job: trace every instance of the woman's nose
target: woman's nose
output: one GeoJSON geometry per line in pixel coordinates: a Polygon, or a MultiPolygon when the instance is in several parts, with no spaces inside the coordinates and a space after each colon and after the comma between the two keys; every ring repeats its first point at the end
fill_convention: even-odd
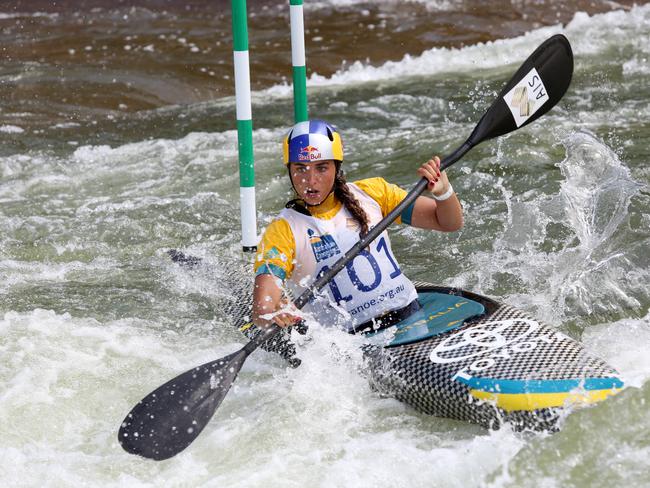
{"type": "Polygon", "coordinates": [[[314,183],[318,180],[319,176],[317,172],[315,171],[308,171],[307,175],[307,179],[310,184],[314,183]]]}

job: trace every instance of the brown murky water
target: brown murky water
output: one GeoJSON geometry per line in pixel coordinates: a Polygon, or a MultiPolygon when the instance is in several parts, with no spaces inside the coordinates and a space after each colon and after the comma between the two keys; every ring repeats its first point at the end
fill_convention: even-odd
{"type": "MultiPolygon", "coordinates": [[[[233,81],[230,3],[222,0],[185,2],[156,0],[114,1],[103,0],[59,1],[28,0],[2,3],[0,13],[0,42],[3,61],[0,73],[1,120],[7,112],[25,113],[26,122],[88,119],[97,114],[141,110],[176,104],[189,104],[230,95],[234,92],[233,81]]],[[[633,1],[492,1],[398,2],[305,2],[306,45],[308,76],[315,72],[326,77],[357,60],[373,65],[417,54],[433,47],[457,47],[517,36],[542,26],[569,22],[577,10],[594,13],[631,6],[633,1]]],[[[251,82],[255,90],[291,80],[291,65],[288,2],[250,1],[248,6],[251,62],[251,82]]]]}

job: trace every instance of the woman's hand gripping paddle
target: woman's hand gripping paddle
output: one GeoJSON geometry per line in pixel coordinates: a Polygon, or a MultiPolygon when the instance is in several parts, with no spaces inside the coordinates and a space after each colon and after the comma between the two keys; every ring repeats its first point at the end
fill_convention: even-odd
{"type": "MultiPolygon", "coordinates": [[[[263,343],[276,335],[282,329],[273,325],[257,338],[233,354],[191,369],[161,386],[141,400],[125,418],[119,430],[118,441],[127,452],[156,460],[164,460],[176,455],[190,445],[207,424],[225,397],[248,355],[263,343]]],[[[541,44],[522,65],[480,120],[469,138],[456,150],[441,162],[441,171],[455,163],[473,147],[484,141],[513,131],[536,120],[551,109],[562,97],[570,85],[573,69],[573,54],[568,40],[563,35],[555,35],[541,44]]],[[[403,201],[339,260],[329,271],[318,278],[309,290],[303,293],[294,303],[299,310],[349,262],[353,259],[393,222],[426,188],[427,180],[423,178],[408,194],[403,201]]]]}

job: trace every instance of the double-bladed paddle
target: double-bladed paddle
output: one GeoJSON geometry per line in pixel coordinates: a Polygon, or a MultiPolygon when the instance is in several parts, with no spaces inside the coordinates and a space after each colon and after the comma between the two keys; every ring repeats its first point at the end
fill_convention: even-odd
{"type": "MultiPolygon", "coordinates": [[[[222,358],[191,369],[164,384],[142,399],[125,418],[119,430],[118,441],[127,452],[156,460],[164,460],[176,455],[190,445],[207,424],[225,397],[248,355],[282,330],[274,324],[238,351],[222,358]]],[[[562,98],[570,83],[573,70],[573,56],[569,41],[562,35],[555,35],[540,45],[521,66],[480,120],[467,140],[451,154],[442,160],[440,169],[444,170],[464,156],[471,148],[484,141],[513,131],[532,122],[547,112],[562,98]]],[[[400,203],[324,274],[318,277],[308,290],[299,296],[294,304],[299,310],[308,303],[317,291],[324,286],[392,223],[427,187],[427,180],[422,178],[400,203]]]]}

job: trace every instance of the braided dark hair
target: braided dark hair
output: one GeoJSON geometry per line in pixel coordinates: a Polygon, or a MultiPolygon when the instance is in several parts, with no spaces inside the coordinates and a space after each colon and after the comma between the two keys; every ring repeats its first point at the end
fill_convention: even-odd
{"type": "Polygon", "coordinates": [[[354,219],[360,226],[360,237],[365,236],[369,230],[369,221],[366,213],[361,206],[359,202],[348,187],[343,171],[340,168],[340,162],[336,161],[337,169],[333,190],[334,195],[337,197],[348,210],[354,219]]]}

